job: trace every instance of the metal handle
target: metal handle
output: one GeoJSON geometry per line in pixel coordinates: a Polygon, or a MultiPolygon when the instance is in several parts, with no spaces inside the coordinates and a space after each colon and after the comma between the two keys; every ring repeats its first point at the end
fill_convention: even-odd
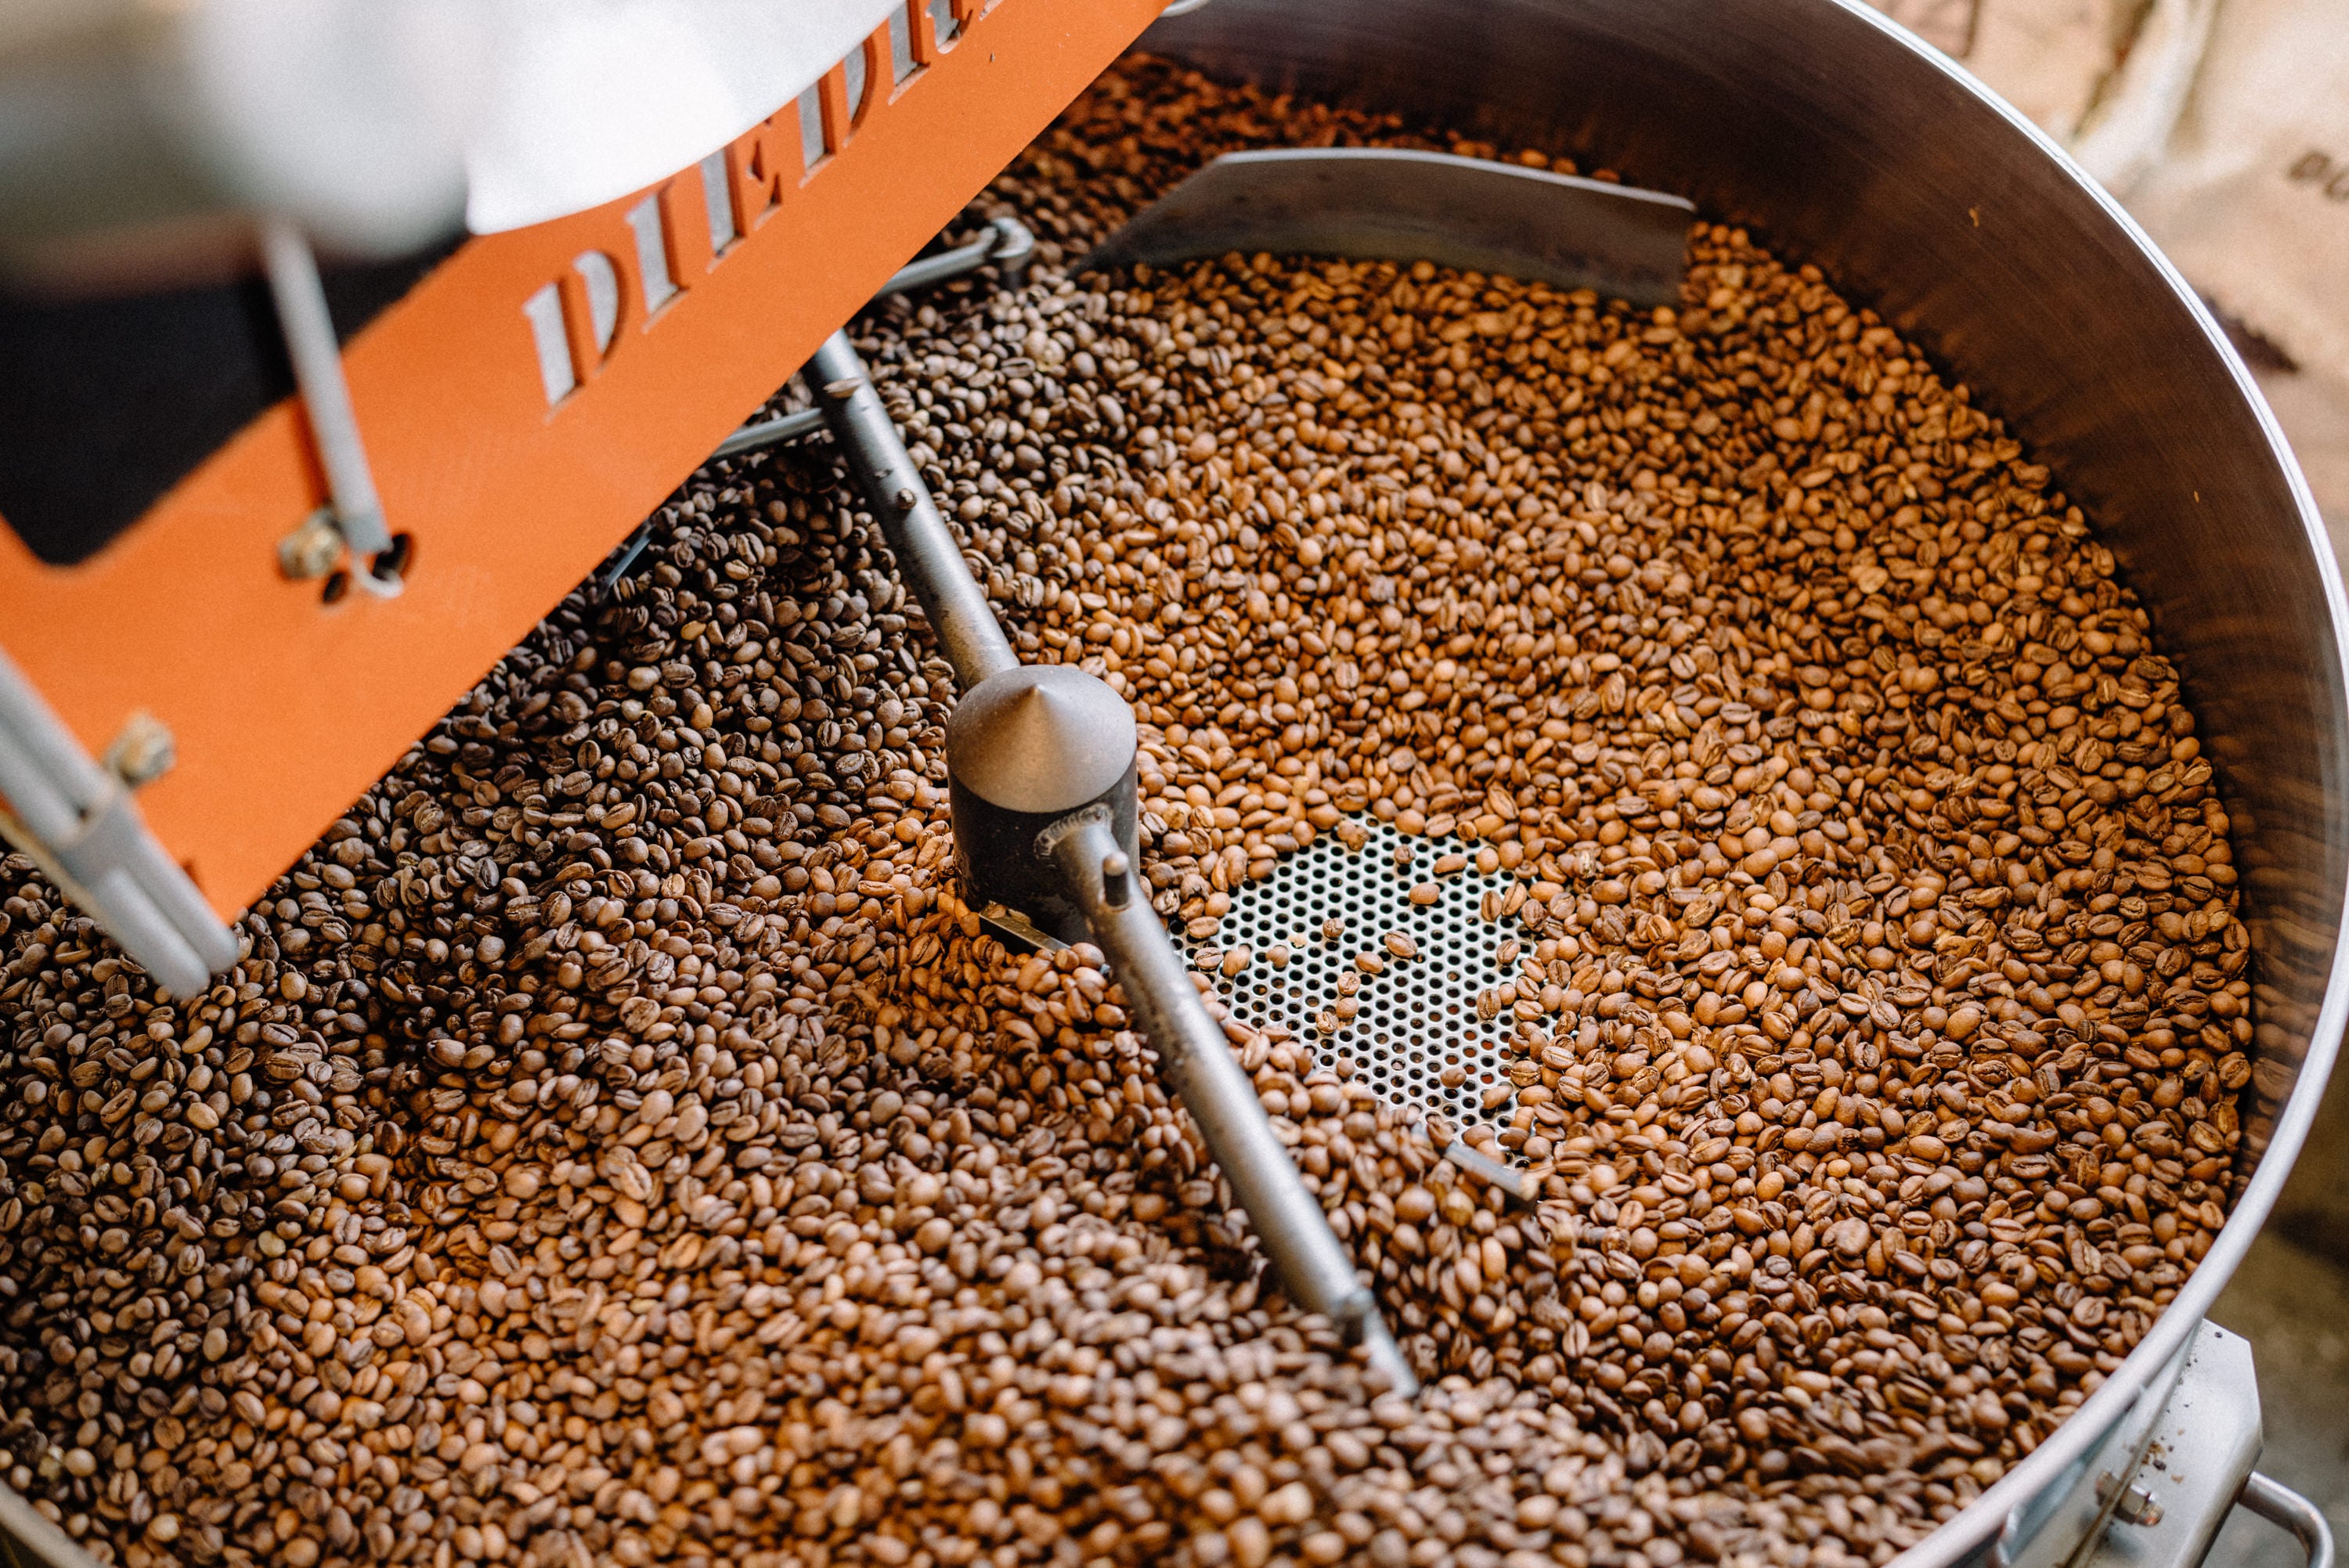
{"type": "Polygon", "coordinates": [[[978,238],[959,247],[910,262],[895,273],[879,292],[883,295],[908,292],[963,276],[991,262],[1007,283],[1018,284],[1037,245],[1033,233],[1016,218],[998,217],[978,238]]]}
{"type": "Polygon", "coordinates": [[[2302,1544],[2309,1568],[2334,1568],[2334,1547],[2330,1525],[2323,1511],[2302,1495],[2255,1470],[2248,1476],[2237,1501],[2239,1506],[2292,1532],[2302,1544]]]}
{"type": "Polygon", "coordinates": [[[1142,893],[1134,872],[1104,813],[1096,810],[1077,814],[1054,826],[1038,844],[1039,853],[1058,867],[1160,1060],[1161,1070],[1197,1125],[1210,1155],[1231,1183],[1286,1291],[1304,1308],[1330,1317],[1363,1346],[1369,1362],[1406,1395],[1416,1393],[1416,1380],[1377,1311],[1376,1303],[1271,1127],[1253,1081],[1235,1057],[1223,1029],[1207,1012],[1165,929],[1142,893]]]}

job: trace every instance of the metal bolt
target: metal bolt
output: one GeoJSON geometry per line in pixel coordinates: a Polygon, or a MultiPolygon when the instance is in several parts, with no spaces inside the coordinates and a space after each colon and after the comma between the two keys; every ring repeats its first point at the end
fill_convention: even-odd
{"type": "Polygon", "coordinates": [[[1131,896],[1132,887],[1130,877],[1131,866],[1128,857],[1123,851],[1112,851],[1103,856],[1101,865],[1104,901],[1112,907],[1123,907],[1131,896]]]}
{"type": "Polygon", "coordinates": [[[278,556],[285,576],[297,581],[321,578],[333,569],[345,549],[345,542],[329,508],[319,508],[278,542],[278,556]]]}
{"type": "MultiPolygon", "coordinates": [[[[2141,1484],[2128,1486],[2113,1506],[2112,1516],[2122,1522],[2145,1528],[2158,1525],[2163,1517],[2163,1510],[2148,1490],[2141,1484]]],[[[2095,1492],[2100,1499],[2109,1496],[2118,1480],[2109,1471],[2099,1476],[2095,1492]]]]}
{"type": "Polygon", "coordinates": [[[175,740],[170,729],[154,717],[140,709],[130,714],[103,757],[104,765],[126,785],[136,789],[166,773],[176,762],[175,740]]]}

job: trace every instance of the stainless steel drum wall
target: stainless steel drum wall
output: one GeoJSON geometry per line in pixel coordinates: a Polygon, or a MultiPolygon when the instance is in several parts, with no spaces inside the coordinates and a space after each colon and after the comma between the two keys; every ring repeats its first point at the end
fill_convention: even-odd
{"type": "Polygon", "coordinates": [[[1916,1555],[1920,1567],[1955,1562],[1988,1542],[2018,1507],[2051,1486],[2186,1336],[2273,1203],[2316,1106],[2349,1006],[2338,979],[2349,849],[2349,765],[2339,575],[2319,520],[2281,433],[2214,322],[2127,217],[2023,119],[1866,7],[1838,0],[1669,0],[1632,7],[1597,0],[1497,0],[1467,12],[1440,0],[1355,0],[1299,10],[1270,0],[1223,0],[1153,30],[1146,46],[1222,76],[1476,129],[1504,142],[1584,153],[1637,182],[1682,194],[1811,259],[1920,340],[2015,422],[2095,516],[2183,667],[2230,800],[2242,808],[2245,913],[2254,929],[2264,1013],[2253,1141],[2279,1159],[2252,1171],[2222,1240],[2164,1326],[2071,1427],[1916,1555]]]}

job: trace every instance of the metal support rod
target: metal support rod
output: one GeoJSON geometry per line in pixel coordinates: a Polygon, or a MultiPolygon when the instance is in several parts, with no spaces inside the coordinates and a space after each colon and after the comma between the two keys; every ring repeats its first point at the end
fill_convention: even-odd
{"type": "Polygon", "coordinates": [[[741,427],[719,444],[711,454],[713,460],[726,459],[800,438],[825,427],[825,419],[821,408],[808,408],[789,412],[773,418],[741,427]]]}
{"type": "MultiPolygon", "coordinates": [[[[876,297],[908,292],[963,276],[991,262],[1006,278],[1018,279],[1036,248],[1034,235],[1017,218],[999,216],[978,238],[961,246],[909,263],[888,280],[876,297]]],[[[824,416],[820,407],[798,410],[739,428],[718,446],[711,459],[727,459],[799,438],[824,427],[824,416]]]]}
{"type": "Polygon", "coordinates": [[[336,523],[352,555],[358,583],[381,596],[399,593],[400,582],[396,573],[378,575],[375,561],[392,549],[392,542],[356,418],[343,368],[341,352],[311,248],[299,232],[280,219],[264,220],[260,235],[265,272],[311,432],[329,487],[336,523]]]}
{"type": "Polygon", "coordinates": [[[1032,254],[1035,243],[1033,233],[1016,219],[1006,217],[995,219],[987,232],[968,243],[934,255],[918,258],[898,270],[879,293],[884,295],[902,293],[951,280],[992,262],[1007,278],[1016,282],[1032,254]]]}
{"type": "Polygon", "coordinates": [[[2306,1554],[2308,1568],[2333,1568],[2335,1553],[2331,1528],[2323,1510],[2296,1491],[2255,1470],[2246,1480],[2238,1501],[2240,1506],[2291,1532],[2299,1540],[2306,1554]]]}
{"type": "Polygon", "coordinates": [[[124,783],[93,761],[5,654],[0,652],[0,790],[7,808],[0,812],[0,831],[42,865],[65,893],[94,916],[131,958],[176,996],[193,996],[240,956],[235,937],[208,906],[183,870],[170,859],[141,820],[124,783]]]}
{"type": "Polygon", "coordinates": [[[1209,1151],[1246,1212],[1282,1285],[1300,1306],[1329,1317],[1363,1347],[1369,1362],[1405,1395],[1416,1394],[1416,1380],[1316,1199],[1306,1190],[1289,1153],[1274,1133],[1256,1088],[1201,998],[1102,811],[1088,810],[1058,823],[1039,841],[1039,852],[1057,866],[1160,1060],[1160,1070],[1190,1113],[1209,1151]]]}
{"type": "Polygon", "coordinates": [[[0,1552],[9,1563],[32,1563],[52,1568],[95,1568],[94,1561],[84,1547],[12,1488],[0,1487],[0,1528],[11,1540],[0,1552]]]}
{"type": "Polygon", "coordinates": [[[878,520],[906,582],[920,603],[964,692],[973,689],[988,676],[1018,666],[1019,660],[908,455],[862,360],[843,332],[836,332],[818,349],[804,373],[866,501],[878,520]]]}

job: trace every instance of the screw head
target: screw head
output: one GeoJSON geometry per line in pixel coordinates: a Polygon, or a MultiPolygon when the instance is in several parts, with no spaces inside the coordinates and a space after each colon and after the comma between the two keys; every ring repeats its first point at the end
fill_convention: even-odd
{"type": "Polygon", "coordinates": [[[299,581],[321,578],[333,568],[344,551],[344,539],[327,509],[322,508],[315,511],[278,542],[279,565],[286,577],[299,581]]]}
{"type": "Polygon", "coordinates": [[[103,758],[104,765],[128,786],[136,789],[162,776],[176,761],[175,741],[171,729],[150,715],[140,709],[130,714],[103,758]]]}

